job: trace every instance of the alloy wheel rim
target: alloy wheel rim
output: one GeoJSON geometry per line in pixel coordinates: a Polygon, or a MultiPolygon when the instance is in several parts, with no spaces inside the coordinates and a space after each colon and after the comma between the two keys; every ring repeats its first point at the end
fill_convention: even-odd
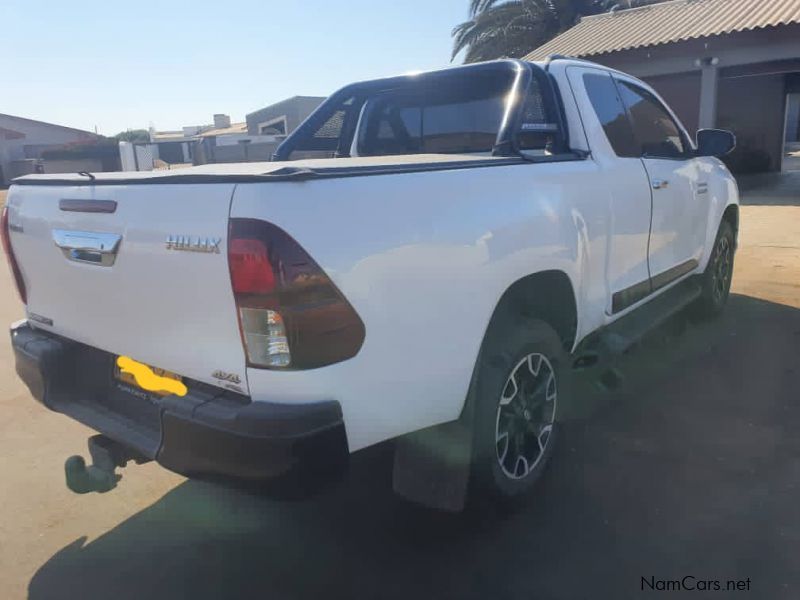
{"type": "Polygon", "coordinates": [[[714,297],[717,302],[721,301],[725,294],[728,286],[730,275],[730,259],[731,255],[730,248],[730,244],[727,237],[722,237],[717,244],[713,272],[713,289],[714,297]]]}
{"type": "Polygon", "coordinates": [[[505,476],[511,479],[522,479],[534,470],[542,458],[549,442],[555,417],[557,400],[557,385],[555,371],[546,356],[538,353],[533,353],[526,356],[515,365],[507,379],[502,391],[497,410],[496,423],[496,457],[505,476]]]}

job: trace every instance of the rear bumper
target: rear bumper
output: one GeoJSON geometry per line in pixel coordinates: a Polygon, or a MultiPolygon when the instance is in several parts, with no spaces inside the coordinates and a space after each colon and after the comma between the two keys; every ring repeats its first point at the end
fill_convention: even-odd
{"type": "Polygon", "coordinates": [[[295,405],[251,401],[246,397],[202,384],[189,382],[189,393],[182,397],[135,397],[112,378],[114,356],[110,354],[30,327],[26,320],[12,325],[11,333],[17,373],[29,388],[34,398],[52,410],[65,414],[171,470],[188,476],[256,482],[270,480],[307,469],[325,469],[327,477],[346,464],[348,451],[340,404],[334,401],[295,405]]]}

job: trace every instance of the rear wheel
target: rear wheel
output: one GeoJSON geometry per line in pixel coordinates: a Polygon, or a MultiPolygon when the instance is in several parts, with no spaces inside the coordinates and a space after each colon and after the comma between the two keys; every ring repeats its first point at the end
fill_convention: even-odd
{"type": "Polygon", "coordinates": [[[489,496],[495,499],[507,500],[521,497],[532,489],[552,455],[558,432],[558,412],[566,386],[566,356],[559,337],[552,327],[542,321],[518,317],[506,319],[493,327],[484,345],[470,397],[473,407],[473,458],[470,495],[474,497],[489,496]]]}
{"type": "Polygon", "coordinates": [[[702,293],[695,306],[695,313],[701,317],[713,317],[721,313],[728,299],[732,278],[734,262],[735,236],[733,228],[728,220],[723,220],[720,226],[708,264],[702,278],[702,293]]]}

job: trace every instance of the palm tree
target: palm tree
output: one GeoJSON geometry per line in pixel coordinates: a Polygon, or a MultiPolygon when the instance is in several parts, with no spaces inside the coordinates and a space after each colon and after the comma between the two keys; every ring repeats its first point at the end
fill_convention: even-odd
{"type": "Polygon", "coordinates": [[[454,42],[452,58],[466,48],[465,62],[469,63],[506,57],[519,58],[546,42],[559,33],[573,26],[581,16],[603,12],[617,3],[613,0],[470,0],[470,19],[456,26],[452,32],[454,42]]]}

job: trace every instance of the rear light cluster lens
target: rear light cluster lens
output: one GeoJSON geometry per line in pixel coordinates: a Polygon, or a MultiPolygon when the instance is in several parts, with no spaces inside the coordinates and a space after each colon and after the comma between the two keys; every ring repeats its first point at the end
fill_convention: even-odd
{"type": "Polygon", "coordinates": [[[239,294],[265,294],[274,291],[274,276],[269,263],[269,256],[264,242],[253,239],[234,239],[230,241],[229,255],[233,292],[239,294]]]}
{"type": "Polygon", "coordinates": [[[249,362],[256,366],[275,367],[289,367],[291,363],[291,353],[289,348],[285,325],[282,317],[278,312],[268,309],[240,307],[238,311],[243,336],[249,362]]]}
{"type": "Polygon", "coordinates": [[[229,267],[242,338],[249,366],[270,369],[311,369],[339,362],[355,356],[363,343],[365,332],[363,323],[355,311],[319,266],[292,237],[272,223],[254,219],[231,219],[228,246],[229,267]]]}
{"type": "Polygon", "coordinates": [[[10,238],[8,207],[4,205],[0,225],[0,237],[2,237],[2,246],[8,262],[9,267],[15,280],[18,292],[23,304],[27,304],[27,296],[25,284],[11,245],[10,238]]]}

